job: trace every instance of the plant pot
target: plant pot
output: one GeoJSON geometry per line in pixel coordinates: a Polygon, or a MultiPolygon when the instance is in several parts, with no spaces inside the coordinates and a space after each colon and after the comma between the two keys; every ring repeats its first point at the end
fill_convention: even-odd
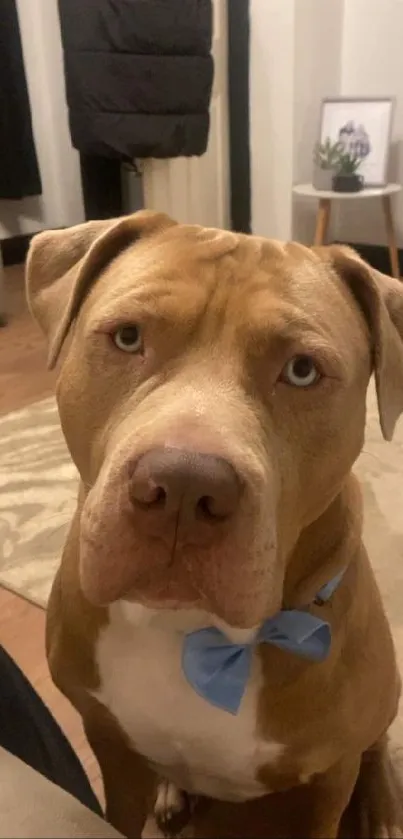
{"type": "Polygon", "coordinates": [[[314,188],[319,191],[332,191],[332,181],[334,173],[332,169],[323,169],[317,166],[315,166],[313,174],[313,179],[312,183],[314,188]]]}
{"type": "Polygon", "coordinates": [[[337,174],[333,176],[332,184],[334,192],[354,193],[363,189],[364,185],[364,180],[362,176],[355,173],[351,174],[337,174]]]}

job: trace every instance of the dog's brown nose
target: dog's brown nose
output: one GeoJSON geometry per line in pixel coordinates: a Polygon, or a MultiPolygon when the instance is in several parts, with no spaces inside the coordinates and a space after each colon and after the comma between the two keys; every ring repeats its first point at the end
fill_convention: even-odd
{"type": "Polygon", "coordinates": [[[130,493],[132,503],[137,510],[160,512],[162,518],[180,513],[188,523],[217,522],[226,519],[235,513],[241,493],[241,485],[237,475],[231,464],[221,457],[173,448],[152,449],[138,460],[131,480],[130,493]]]}

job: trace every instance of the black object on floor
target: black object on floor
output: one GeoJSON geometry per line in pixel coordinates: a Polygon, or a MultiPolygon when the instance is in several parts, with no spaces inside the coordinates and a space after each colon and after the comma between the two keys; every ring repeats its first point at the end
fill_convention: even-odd
{"type": "Polygon", "coordinates": [[[5,749],[74,797],[93,812],[102,816],[102,811],[85,773],[74,751],[51,714],[22,672],[4,649],[0,646],[0,745],[5,749]]]}

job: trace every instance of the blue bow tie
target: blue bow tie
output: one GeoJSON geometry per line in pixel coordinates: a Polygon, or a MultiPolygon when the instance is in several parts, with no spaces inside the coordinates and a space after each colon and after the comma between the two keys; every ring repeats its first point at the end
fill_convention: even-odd
{"type": "MultiPolygon", "coordinates": [[[[265,621],[252,642],[243,644],[231,643],[221,631],[213,626],[189,633],[185,638],[182,657],[182,668],[187,679],[196,692],[212,704],[233,714],[238,712],[246,687],[250,672],[254,647],[260,643],[265,642],[315,662],[319,662],[325,659],[330,651],[331,641],[331,630],[328,623],[303,610],[294,609],[280,611],[277,615],[265,621]]],[[[344,569],[319,591],[315,599],[315,603],[323,603],[329,600],[341,581],[345,571],[344,569]]]]}

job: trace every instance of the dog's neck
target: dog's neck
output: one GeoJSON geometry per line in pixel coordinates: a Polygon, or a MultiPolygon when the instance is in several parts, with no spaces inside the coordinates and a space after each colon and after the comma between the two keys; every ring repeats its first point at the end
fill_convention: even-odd
{"type": "Polygon", "coordinates": [[[360,487],[355,476],[351,473],[340,491],[321,515],[301,533],[293,552],[287,564],[287,570],[285,578],[283,605],[287,608],[301,607],[313,601],[317,593],[339,570],[353,559],[362,545],[362,503],[360,487]]]}

